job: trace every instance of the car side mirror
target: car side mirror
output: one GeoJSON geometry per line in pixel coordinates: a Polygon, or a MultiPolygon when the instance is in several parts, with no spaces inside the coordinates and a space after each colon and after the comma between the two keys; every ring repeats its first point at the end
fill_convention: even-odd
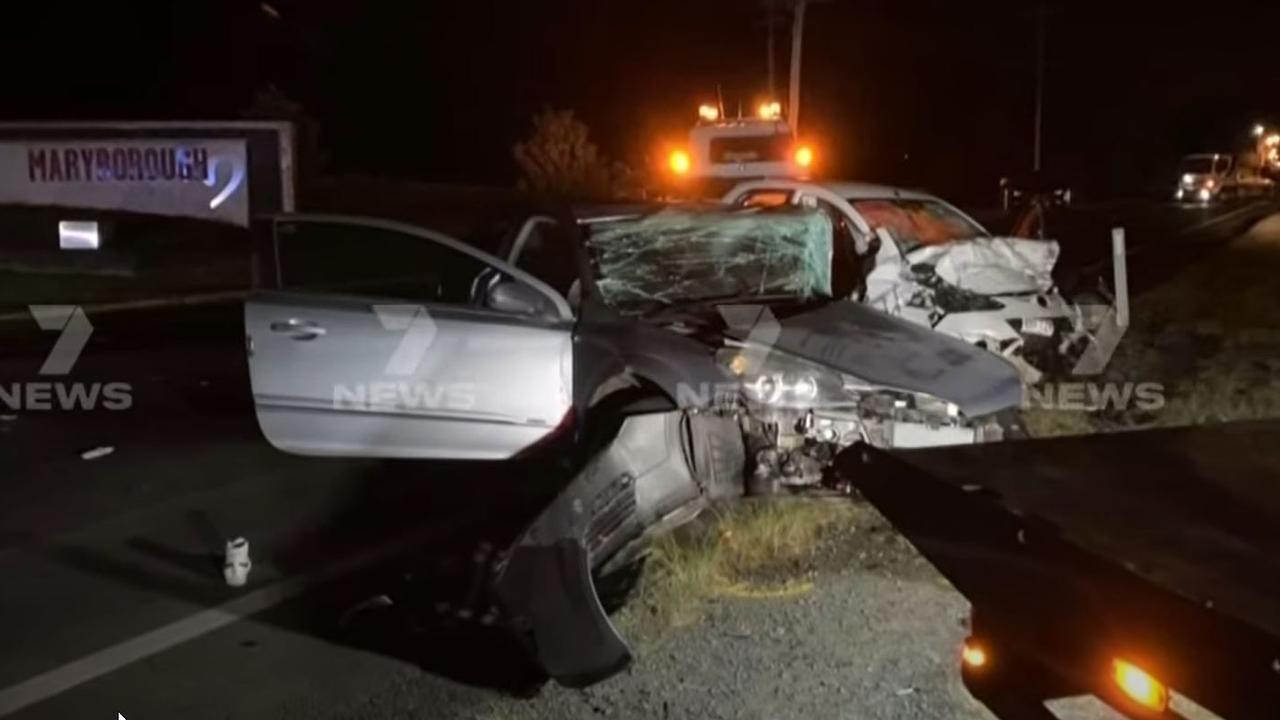
{"type": "Polygon", "coordinates": [[[514,280],[503,280],[491,284],[486,295],[485,306],[496,311],[525,315],[544,316],[552,313],[547,299],[541,292],[530,286],[514,280]]]}

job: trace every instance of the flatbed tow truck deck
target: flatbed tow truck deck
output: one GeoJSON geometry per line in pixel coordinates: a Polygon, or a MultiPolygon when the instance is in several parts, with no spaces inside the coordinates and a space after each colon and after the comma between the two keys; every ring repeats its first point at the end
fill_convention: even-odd
{"type": "Polygon", "coordinates": [[[1090,693],[1132,718],[1224,717],[1231,718],[1280,718],[1280,420],[1215,426],[892,452],[856,445],[838,457],[836,471],[860,490],[969,600],[973,610],[971,634],[959,661],[970,691],[1001,718],[1051,718],[1044,700],[1090,693]]]}

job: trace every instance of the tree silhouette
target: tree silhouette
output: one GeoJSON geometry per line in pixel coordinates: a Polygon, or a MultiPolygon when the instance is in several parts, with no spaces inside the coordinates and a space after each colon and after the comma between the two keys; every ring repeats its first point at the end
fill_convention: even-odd
{"type": "Polygon", "coordinates": [[[513,154],[522,174],[519,185],[522,189],[564,197],[592,199],[613,198],[625,193],[630,174],[625,165],[610,162],[590,139],[588,127],[569,110],[544,109],[533,116],[531,136],[513,146],[513,154]]]}

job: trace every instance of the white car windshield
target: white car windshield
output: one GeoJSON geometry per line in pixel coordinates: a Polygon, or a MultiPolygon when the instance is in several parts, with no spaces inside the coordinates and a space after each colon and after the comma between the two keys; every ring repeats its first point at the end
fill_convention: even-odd
{"type": "Polygon", "coordinates": [[[867,222],[873,230],[882,227],[889,231],[904,254],[924,246],[944,245],[952,242],[989,236],[985,230],[945,203],[934,200],[904,199],[893,198],[889,199],[850,199],[851,205],[867,222]]]}

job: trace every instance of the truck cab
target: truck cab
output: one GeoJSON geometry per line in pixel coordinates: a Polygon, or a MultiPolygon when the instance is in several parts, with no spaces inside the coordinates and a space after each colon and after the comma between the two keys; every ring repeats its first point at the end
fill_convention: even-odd
{"type": "Polygon", "coordinates": [[[712,197],[720,195],[735,183],[743,180],[763,178],[808,179],[816,158],[812,144],[799,139],[782,115],[780,103],[762,102],[754,116],[725,118],[717,105],[705,104],[699,107],[699,120],[689,132],[685,143],[668,150],[664,171],[665,178],[676,194],[712,197]]]}

